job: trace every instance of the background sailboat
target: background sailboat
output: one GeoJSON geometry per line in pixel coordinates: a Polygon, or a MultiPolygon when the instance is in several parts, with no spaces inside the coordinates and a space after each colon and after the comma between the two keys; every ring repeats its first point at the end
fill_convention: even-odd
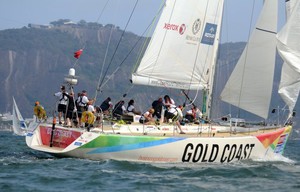
{"type": "Polygon", "coordinates": [[[27,131],[27,126],[24,119],[21,114],[19,110],[15,100],[13,96],[13,119],[12,123],[13,133],[20,136],[25,136],[27,131]]]}

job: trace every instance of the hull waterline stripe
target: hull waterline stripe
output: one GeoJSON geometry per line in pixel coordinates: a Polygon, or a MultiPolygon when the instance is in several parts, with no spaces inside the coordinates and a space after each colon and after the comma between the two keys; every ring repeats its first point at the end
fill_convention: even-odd
{"type": "Polygon", "coordinates": [[[117,152],[131,150],[146,148],[161,145],[171,143],[187,139],[185,138],[166,138],[168,139],[159,140],[155,141],[143,142],[135,144],[121,145],[109,147],[104,147],[98,148],[87,153],[88,154],[95,154],[113,152],[117,152]]]}

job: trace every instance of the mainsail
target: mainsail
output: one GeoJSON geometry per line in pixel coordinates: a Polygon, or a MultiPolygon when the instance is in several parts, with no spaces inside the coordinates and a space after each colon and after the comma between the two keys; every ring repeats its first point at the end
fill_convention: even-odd
{"type": "Polygon", "coordinates": [[[257,115],[266,119],[268,115],[271,98],[274,72],[275,65],[276,43],[277,19],[277,12],[273,10],[278,10],[278,2],[273,0],[266,0],[263,7],[255,28],[250,37],[249,41],[242,54],[224,89],[221,94],[221,98],[222,100],[247,111],[257,115]]]}
{"type": "Polygon", "coordinates": [[[150,42],[138,68],[132,76],[133,83],[153,86],[195,90],[208,88],[212,82],[212,69],[216,60],[216,55],[219,44],[220,29],[224,0],[200,0],[167,0],[165,6],[152,37],[150,42]]]}
{"type": "Polygon", "coordinates": [[[282,69],[281,79],[279,89],[279,93],[289,108],[290,114],[292,113],[298,98],[300,89],[300,49],[299,44],[300,46],[300,40],[298,36],[300,25],[299,21],[300,19],[300,1],[288,1],[286,5],[287,7],[287,17],[288,19],[286,24],[278,34],[277,36],[278,42],[277,48],[280,55],[284,61],[282,69]]]}

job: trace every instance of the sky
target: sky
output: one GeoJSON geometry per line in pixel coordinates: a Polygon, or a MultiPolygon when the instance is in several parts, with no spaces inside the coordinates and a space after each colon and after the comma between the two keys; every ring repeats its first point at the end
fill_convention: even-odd
{"type": "MultiPolygon", "coordinates": [[[[97,22],[103,24],[114,24],[122,29],[126,26],[126,23],[137,0],[1,0],[0,13],[0,30],[16,28],[21,28],[28,25],[29,23],[36,24],[48,24],[53,21],[56,21],[60,19],[69,19],[76,23],[82,20],[89,22],[97,22]]],[[[224,11],[224,17],[227,21],[223,23],[222,37],[221,35],[222,42],[232,42],[247,41],[249,32],[249,27],[254,25],[249,24],[252,12],[253,2],[254,4],[254,21],[257,19],[263,0],[225,0],[224,11]]],[[[154,17],[160,7],[162,0],[139,0],[131,20],[126,30],[141,35],[154,17]]],[[[278,0],[280,9],[279,14],[279,29],[283,25],[285,18],[284,0],[278,0]]]]}

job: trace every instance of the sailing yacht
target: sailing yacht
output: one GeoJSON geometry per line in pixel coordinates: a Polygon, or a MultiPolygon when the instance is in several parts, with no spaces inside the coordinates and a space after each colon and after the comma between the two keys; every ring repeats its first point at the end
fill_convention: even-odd
{"type": "Polygon", "coordinates": [[[27,124],[26,124],[24,119],[21,114],[14,98],[13,96],[13,109],[12,126],[13,132],[15,135],[24,136],[26,135],[27,129],[27,124]]]}
{"type": "MultiPolygon", "coordinates": [[[[247,159],[272,159],[282,153],[292,130],[292,126],[288,124],[273,126],[257,126],[246,128],[247,132],[238,132],[224,131],[224,126],[208,123],[202,124],[198,127],[186,128],[186,134],[179,134],[176,125],[169,126],[165,125],[147,125],[120,127],[113,127],[102,124],[98,127],[93,127],[89,131],[77,128],[67,128],[57,125],[54,120],[53,123],[39,123],[36,128],[26,134],[26,143],[32,149],[48,153],[60,157],[72,157],[85,158],[94,160],[109,159],[145,162],[158,162],[165,163],[172,162],[181,163],[185,162],[196,163],[226,163],[239,161],[247,159]]],[[[188,0],[166,0],[164,8],[150,42],[138,68],[132,75],[132,80],[134,84],[167,88],[202,91],[204,96],[202,111],[208,120],[213,112],[211,105],[212,95],[222,19],[224,0],[188,0]]],[[[277,1],[271,0],[265,0],[263,8],[254,31],[245,49],[225,87],[221,95],[221,99],[233,105],[267,119],[270,104],[275,60],[277,24],[277,1]]],[[[300,3],[296,2],[289,19],[295,19],[291,25],[300,22],[297,16],[300,3]]],[[[287,35],[290,27],[279,33],[279,41],[282,33],[287,35]]],[[[71,80],[69,84],[73,86],[75,75],[74,72],[71,80]]],[[[285,44],[286,51],[291,47],[285,44]]],[[[289,63],[290,59],[286,57],[286,62],[289,63]]]]}

